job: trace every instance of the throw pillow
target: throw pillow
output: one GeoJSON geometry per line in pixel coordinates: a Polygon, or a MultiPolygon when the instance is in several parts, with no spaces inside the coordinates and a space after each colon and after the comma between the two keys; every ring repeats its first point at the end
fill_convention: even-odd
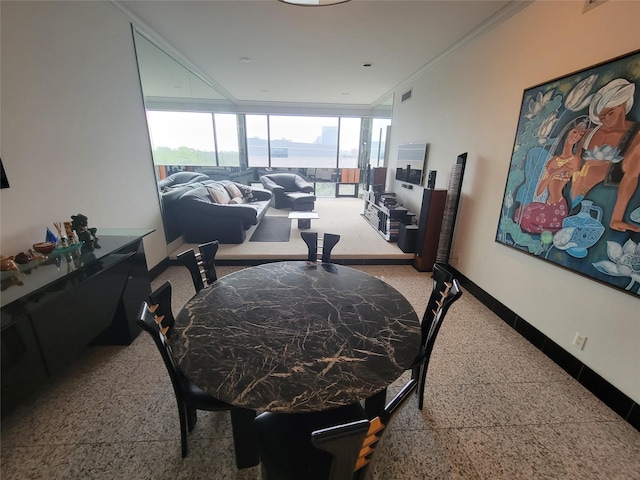
{"type": "Polygon", "coordinates": [[[246,199],[245,199],[241,197],[233,197],[229,202],[229,204],[242,204],[246,203],[246,199]]]}
{"type": "Polygon", "coordinates": [[[254,200],[253,193],[251,187],[242,185],[238,187],[239,189],[242,193],[242,195],[246,201],[250,202],[254,200]]]}
{"type": "Polygon", "coordinates": [[[243,195],[239,188],[233,183],[229,183],[225,185],[225,187],[229,194],[232,199],[238,197],[242,197],[243,195]]]}
{"type": "Polygon", "coordinates": [[[228,204],[230,199],[228,195],[224,189],[220,188],[216,188],[212,186],[206,186],[213,203],[222,204],[228,204]]]}

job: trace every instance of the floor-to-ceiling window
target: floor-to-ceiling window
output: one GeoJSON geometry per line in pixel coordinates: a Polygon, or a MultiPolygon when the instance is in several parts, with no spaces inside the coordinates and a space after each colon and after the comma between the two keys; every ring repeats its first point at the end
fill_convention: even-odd
{"type": "MultiPolygon", "coordinates": [[[[316,183],[319,196],[355,195],[360,178],[359,159],[361,154],[363,117],[284,115],[238,115],[234,113],[147,109],[147,116],[155,163],[161,179],[179,170],[190,170],[210,173],[220,166],[231,172],[236,171],[241,167],[255,169],[254,182],[266,170],[293,170],[316,183]],[[240,157],[240,145],[246,142],[246,161],[240,157]],[[244,132],[245,138],[239,138],[238,131],[244,132]],[[239,129],[238,121],[245,124],[239,129]]],[[[372,147],[372,164],[377,166],[379,162],[380,140],[375,132],[376,138],[371,138],[369,143],[372,147]]],[[[373,125],[379,125],[378,121],[374,120],[373,125]]]]}
{"type": "Polygon", "coordinates": [[[171,173],[182,169],[197,170],[204,170],[215,167],[240,167],[237,121],[237,114],[227,114],[196,112],[147,110],[147,117],[155,164],[160,171],[158,175],[162,178],[171,173]]]}
{"type": "MultiPolygon", "coordinates": [[[[338,194],[337,185],[344,183],[357,184],[359,179],[358,160],[360,151],[362,118],[357,117],[287,115],[256,115],[246,114],[245,119],[248,165],[257,169],[294,170],[316,184],[316,196],[334,196],[338,194]]],[[[350,191],[355,195],[358,189],[354,187],[350,191]]]]}

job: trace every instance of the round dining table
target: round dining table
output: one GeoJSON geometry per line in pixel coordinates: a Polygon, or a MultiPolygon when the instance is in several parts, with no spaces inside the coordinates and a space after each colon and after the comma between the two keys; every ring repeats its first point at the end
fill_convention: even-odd
{"type": "Polygon", "coordinates": [[[303,261],[287,261],[268,263],[243,269],[224,276],[192,297],[177,315],[171,346],[180,370],[205,392],[232,405],[258,411],[301,412],[319,411],[360,401],[383,391],[410,366],[418,351],[420,340],[420,323],[415,311],[403,295],[382,280],[359,270],[338,264],[303,261]]]}

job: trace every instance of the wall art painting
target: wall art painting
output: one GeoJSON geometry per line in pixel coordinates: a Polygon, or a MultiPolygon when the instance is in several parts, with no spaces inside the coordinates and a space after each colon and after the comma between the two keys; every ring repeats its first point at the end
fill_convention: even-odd
{"type": "Polygon", "coordinates": [[[640,296],[640,50],[615,59],[525,90],[523,97],[496,237],[496,241],[636,296],[640,296]]]}

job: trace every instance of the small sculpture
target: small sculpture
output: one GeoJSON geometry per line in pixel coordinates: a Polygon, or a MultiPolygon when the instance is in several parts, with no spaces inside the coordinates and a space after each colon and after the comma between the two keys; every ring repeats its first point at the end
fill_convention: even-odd
{"type": "Polygon", "coordinates": [[[84,215],[79,213],[79,214],[71,216],[73,230],[75,231],[79,241],[84,243],[86,250],[93,250],[93,248],[101,248],[98,243],[98,239],[96,236],[97,229],[93,227],[91,228],[88,227],[88,218],[84,215]]]}

